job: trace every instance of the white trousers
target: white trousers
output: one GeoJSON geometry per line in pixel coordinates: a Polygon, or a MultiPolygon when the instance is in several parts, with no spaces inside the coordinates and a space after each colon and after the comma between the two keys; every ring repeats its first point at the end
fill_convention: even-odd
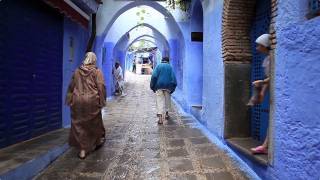
{"type": "Polygon", "coordinates": [[[116,90],[120,91],[120,93],[124,93],[124,81],[122,80],[118,80],[120,81],[116,81],[116,88],[115,86],[116,90]]]}
{"type": "Polygon", "coordinates": [[[167,111],[168,113],[171,107],[171,95],[169,91],[167,90],[157,90],[156,93],[156,98],[157,110],[157,114],[160,115],[166,116],[165,115],[167,111]]]}

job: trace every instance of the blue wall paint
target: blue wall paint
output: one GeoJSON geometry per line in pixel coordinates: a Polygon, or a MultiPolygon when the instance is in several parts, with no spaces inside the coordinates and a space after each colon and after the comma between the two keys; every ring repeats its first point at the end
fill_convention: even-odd
{"type": "Polygon", "coordinates": [[[188,76],[188,83],[190,84],[190,88],[188,88],[188,94],[189,104],[192,105],[202,105],[203,85],[203,42],[196,42],[191,40],[191,32],[203,32],[203,11],[201,2],[199,0],[195,2],[197,3],[193,6],[193,13],[191,16],[191,21],[190,32],[187,38],[186,39],[188,42],[190,50],[189,57],[188,56],[189,61],[188,76]]]}
{"type": "Polygon", "coordinates": [[[125,62],[126,60],[125,64],[126,62],[125,67],[127,68],[124,68],[128,71],[132,71],[133,67],[133,62],[135,58],[134,55],[135,57],[134,53],[127,53],[126,56],[125,62]]]}
{"type": "Polygon", "coordinates": [[[184,53],[183,50],[182,46],[181,48],[181,43],[179,40],[175,39],[171,39],[167,42],[169,42],[170,52],[170,62],[172,65],[175,72],[177,78],[178,88],[182,89],[183,85],[183,63],[181,58],[181,54],[184,53]]]}
{"type": "Polygon", "coordinates": [[[222,37],[221,33],[222,27],[221,21],[222,22],[223,0],[218,0],[213,2],[205,1],[203,5],[204,17],[204,52],[203,56],[204,60],[203,73],[203,108],[202,121],[206,123],[209,130],[222,139],[223,134],[224,112],[224,68],[222,56],[222,37]]]}
{"type": "Polygon", "coordinates": [[[110,97],[111,97],[113,92],[114,92],[114,84],[113,80],[112,69],[114,65],[113,51],[115,44],[111,42],[105,42],[103,45],[104,48],[106,48],[106,56],[104,60],[103,59],[104,64],[102,64],[102,70],[104,74],[105,82],[106,80],[107,96],[110,97]]]}
{"type": "Polygon", "coordinates": [[[190,71],[191,67],[189,62],[192,60],[191,55],[192,55],[192,51],[190,48],[190,22],[188,21],[186,22],[179,22],[178,24],[183,34],[183,35],[185,42],[185,50],[181,52],[181,57],[183,73],[182,81],[183,83],[184,84],[180,85],[182,88],[177,90],[173,95],[174,98],[181,106],[186,112],[189,112],[189,96],[189,87],[191,86],[190,79],[190,71]]]}
{"type": "Polygon", "coordinates": [[[319,99],[320,91],[320,63],[319,59],[320,51],[320,17],[309,20],[304,19],[307,12],[307,0],[291,2],[279,1],[278,14],[276,21],[277,43],[275,58],[275,92],[274,137],[274,152],[275,159],[273,171],[275,177],[282,179],[320,179],[320,125],[319,121],[320,117],[320,103],[319,99]]]}
{"type": "Polygon", "coordinates": [[[63,18],[58,12],[42,2],[28,1],[1,1],[0,6],[0,40],[0,52],[1,56],[0,75],[0,88],[1,92],[0,99],[0,148],[35,137],[61,127],[62,125],[61,119],[62,115],[61,106],[62,102],[60,98],[62,95],[61,89],[62,85],[62,49],[63,27],[63,18]]]}
{"type": "MultiPolygon", "coordinates": [[[[76,68],[80,66],[83,60],[85,53],[88,37],[88,31],[78,24],[68,18],[64,17],[64,26],[63,49],[63,87],[62,91],[63,95],[62,97],[62,101],[65,102],[66,93],[72,76],[76,68]],[[74,54],[74,58],[70,62],[71,57],[70,44],[70,38],[73,38],[74,54]]],[[[67,127],[70,126],[71,118],[70,112],[70,108],[63,103],[62,107],[63,113],[63,127],[67,127]]]]}

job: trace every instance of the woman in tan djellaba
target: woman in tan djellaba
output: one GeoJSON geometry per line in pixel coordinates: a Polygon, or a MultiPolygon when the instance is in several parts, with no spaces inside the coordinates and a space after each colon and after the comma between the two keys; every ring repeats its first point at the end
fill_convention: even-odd
{"type": "Polygon", "coordinates": [[[69,144],[80,149],[80,153],[78,155],[80,159],[85,159],[88,154],[104,143],[105,139],[105,130],[103,124],[101,110],[106,104],[106,96],[105,83],[102,72],[97,68],[96,63],[96,55],[92,52],[88,52],[85,56],[83,63],[74,73],[71,82],[69,86],[66,100],[66,104],[71,107],[71,127],[69,139],[69,144]]]}

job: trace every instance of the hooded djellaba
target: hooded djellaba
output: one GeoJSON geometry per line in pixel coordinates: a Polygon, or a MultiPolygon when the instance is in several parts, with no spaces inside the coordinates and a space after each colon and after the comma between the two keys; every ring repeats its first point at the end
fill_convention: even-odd
{"type": "Polygon", "coordinates": [[[69,144],[79,149],[80,153],[77,155],[82,159],[86,158],[87,154],[99,147],[104,143],[105,139],[105,130],[103,124],[101,109],[106,105],[106,92],[105,83],[102,72],[97,68],[96,63],[96,55],[92,52],[88,52],[85,56],[83,63],[74,73],[68,89],[66,103],[71,109],[71,128],[69,138],[69,144]]]}

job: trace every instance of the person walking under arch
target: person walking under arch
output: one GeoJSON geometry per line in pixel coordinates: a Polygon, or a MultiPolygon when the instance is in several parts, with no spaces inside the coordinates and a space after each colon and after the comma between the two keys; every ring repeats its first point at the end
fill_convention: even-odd
{"type": "Polygon", "coordinates": [[[124,76],[123,71],[121,67],[119,62],[117,62],[116,61],[115,66],[113,70],[113,74],[115,82],[116,95],[126,96],[125,92],[124,91],[124,76]]]}
{"type": "MultiPolygon", "coordinates": [[[[271,59],[270,55],[271,43],[271,35],[269,34],[264,34],[259,37],[258,37],[256,41],[257,45],[257,51],[263,54],[267,55],[262,64],[263,70],[264,68],[265,78],[262,80],[257,80],[252,83],[254,87],[254,90],[253,95],[247,105],[252,106],[260,104],[263,102],[265,95],[269,88],[270,82],[270,73],[271,75],[270,68],[271,70],[270,63],[271,59]]],[[[254,148],[251,148],[252,153],[255,154],[267,154],[268,150],[268,132],[267,135],[262,145],[254,148]]]]}
{"type": "Polygon", "coordinates": [[[169,59],[168,57],[164,57],[161,63],[157,65],[155,69],[152,74],[150,85],[150,88],[156,93],[157,113],[158,118],[159,116],[158,124],[163,124],[164,120],[169,118],[169,111],[171,107],[171,94],[175,91],[177,84],[176,77],[170,64],[169,63],[169,59]]]}
{"type": "Polygon", "coordinates": [[[133,62],[133,67],[132,72],[136,74],[136,59],[134,59],[133,62]]]}
{"type": "Polygon", "coordinates": [[[92,52],[88,52],[85,56],[83,63],[74,73],[68,89],[66,103],[71,109],[71,128],[69,138],[69,144],[80,149],[80,153],[78,155],[80,159],[85,159],[88,153],[94,150],[103,144],[105,140],[105,129],[103,125],[101,110],[106,104],[106,92],[105,83],[102,72],[97,68],[96,63],[96,55],[92,52]]]}

